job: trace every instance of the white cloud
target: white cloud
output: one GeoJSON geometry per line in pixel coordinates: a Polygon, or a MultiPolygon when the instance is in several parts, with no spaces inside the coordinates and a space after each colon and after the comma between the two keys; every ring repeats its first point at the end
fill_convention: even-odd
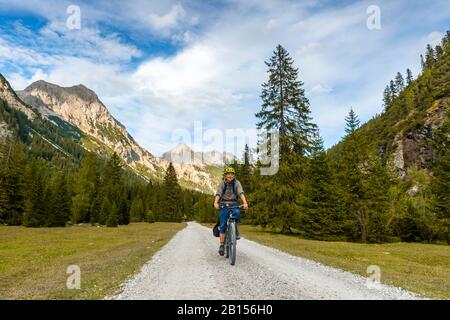
{"type": "MultiPolygon", "coordinates": [[[[159,154],[169,149],[172,130],[179,128],[192,128],[194,120],[203,120],[206,127],[223,129],[254,127],[256,121],[254,114],[260,107],[260,84],[267,80],[265,61],[269,58],[276,45],[280,43],[290,52],[300,72],[315,120],[319,125],[328,145],[337,141],[342,136],[345,116],[352,105],[364,121],[381,110],[381,94],[385,85],[396,72],[418,65],[418,54],[424,51],[423,42],[437,40],[439,31],[420,35],[420,43],[416,43],[413,38],[403,38],[399,33],[404,27],[402,15],[409,14],[408,20],[414,20],[414,12],[404,13],[404,7],[388,3],[382,6],[383,22],[382,31],[370,32],[365,26],[367,2],[321,10],[320,2],[313,15],[307,12],[315,2],[264,2],[256,1],[231,1],[228,8],[213,13],[197,10],[191,15],[191,9],[178,3],[166,4],[150,8],[148,3],[123,3],[122,12],[131,12],[138,23],[151,27],[169,39],[182,45],[181,49],[173,55],[148,58],[131,71],[127,64],[132,58],[143,54],[138,48],[121,40],[118,35],[105,36],[92,26],[76,35],[66,32],[59,34],[59,25],[51,25],[42,31],[44,39],[54,42],[58,53],[52,55],[38,50],[16,46],[0,37],[0,58],[8,57],[9,61],[16,61],[33,72],[27,77],[15,72],[11,78],[14,85],[23,86],[27,80],[35,80],[39,77],[66,86],[82,83],[93,89],[122,123],[128,127],[136,140],[152,152],[159,154]],[[191,26],[209,19],[210,23],[200,32],[191,26]]],[[[127,16],[114,17],[108,12],[107,18],[126,20],[127,16]]],[[[427,9],[430,13],[436,9],[432,4],[427,9]]]]}
{"type": "Polygon", "coordinates": [[[177,4],[172,6],[171,10],[167,13],[161,16],[153,13],[149,15],[149,21],[152,27],[158,30],[165,30],[170,29],[177,26],[178,23],[185,18],[186,14],[185,10],[181,4],[177,4]]]}

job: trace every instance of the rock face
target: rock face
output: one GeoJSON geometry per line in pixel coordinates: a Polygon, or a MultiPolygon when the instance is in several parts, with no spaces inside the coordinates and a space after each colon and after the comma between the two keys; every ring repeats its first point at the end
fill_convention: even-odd
{"type": "MultiPolygon", "coordinates": [[[[107,108],[93,91],[82,85],[78,85],[70,87],[63,87],[40,80],[32,84],[22,91],[18,91],[17,95],[24,101],[35,108],[44,117],[51,120],[51,116],[56,116],[68,122],[77,127],[89,137],[89,144],[84,145],[85,148],[103,155],[106,149],[116,152],[126,163],[140,175],[146,178],[154,180],[161,180],[169,162],[154,156],[139,145],[127,131],[125,127],[111,115],[107,108]]],[[[200,166],[194,166],[190,164],[174,164],[180,184],[201,191],[209,191],[213,190],[218,179],[205,170],[200,166]]],[[[26,108],[26,104],[20,105],[16,108],[26,108]]],[[[13,105],[18,103],[12,99],[13,105]]],[[[15,100],[19,100],[16,95],[15,100]]],[[[32,110],[30,116],[34,114],[32,110]]]]}
{"type": "Polygon", "coordinates": [[[9,106],[16,109],[21,111],[31,120],[33,120],[36,116],[35,112],[30,107],[25,104],[19,99],[7,80],[0,74],[0,97],[7,102],[9,106]]]}
{"type": "Polygon", "coordinates": [[[167,161],[175,163],[194,164],[202,165],[201,164],[217,166],[222,166],[226,163],[234,162],[235,156],[229,153],[213,150],[204,152],[197,152],[192,150],[186,143],[182,142],[177,144],[174,148],[164,153],[161,158],[167,161]]]}
{"type": "Polygon", "coordinates": [[[34,106],[45,116],[53,113],[81,129],[84,132],[94,137],[109,147],[114,151],[128,164],[138,163],[144,165],[154,172],[156,170],[155,165],[159,165],[158,159],[147,151],[140,147],[128,133],[124,126],[115,119],[93,91],[81,85],[65,88],[40,80],[28,86],[24,91],[19,91],[18,94],[24,101],[34,106]]]}
{"type": "Polygon", "coordinates": [[[441,127],[447,111],[450,106],[450,98],[446,98],[435,101],[433,105],[427,112],[423,124],[405,132],[401,131],[395,136],[393,143],[393,160],[394,166],[403,178],[406,174],[407,167],[415,167],[421,169],[432,169],[436,154],[430,142],[434,139],[434,130],[441,127]]]}

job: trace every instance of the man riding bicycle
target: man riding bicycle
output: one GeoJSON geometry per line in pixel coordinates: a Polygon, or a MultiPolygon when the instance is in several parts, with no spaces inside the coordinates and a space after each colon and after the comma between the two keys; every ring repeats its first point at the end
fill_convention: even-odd
{"type": "MultiPolygon", "coordinates": [[[[240,223],[240,210],[237,208],[240,198],[243,204],[242,208],[247,210],[248,206],[242,186],[239,181],[235,177],[235,169],[229,166],[225,171],[225,180],[220,183],[215,194],[214,202],[214,206],[216,209],[220,209],[219,217],[220,221],[220,241],[219,254],[223,257],[225,249],[224,246],[226,227],[227,229],[227,222],[229,209],[226,207],[236,207],[232,209],[234,218],[236,216],[236,223],[240,223]]],[[[236,239],[240,238],[239,234],[236,227],[236,239]]]]}

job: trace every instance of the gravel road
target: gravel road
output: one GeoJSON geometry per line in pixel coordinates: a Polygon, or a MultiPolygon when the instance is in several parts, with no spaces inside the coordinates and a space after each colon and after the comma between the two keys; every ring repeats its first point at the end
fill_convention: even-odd
{"type": "Polygon", "coordinates": [[[378,284],[376,288],[369,288],[366,284],[366,278],[334,268],[328,267],[310,260],[293,256],[245,239],[238,240],[236,266],[231,266],[227,259],[218,255],[218,239],[214,238],[210,229],[191,221],[187,227],[180,231],[157,253],[142,268],[141,272],[126,282],[123,287],[123,291],[116,299],[256,299],[414,299],[421,298],[414,294],[399,288],[378,284]]]}

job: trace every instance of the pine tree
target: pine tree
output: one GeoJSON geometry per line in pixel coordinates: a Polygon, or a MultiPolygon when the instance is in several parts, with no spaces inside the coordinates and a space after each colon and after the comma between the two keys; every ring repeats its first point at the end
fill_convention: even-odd
{"type": "Polygon", "coordinates": [[[164,211],[162,219],[165,221],[180,221],[180,216],[179,212],[181,188],[178,184],[176,172],[172,163],[170,162],[169,166],[168,166],[164,180],[164,192],[165,198],[164,207],[164,211]]]}
{"type": "Polygon", "coordinates": [[[72,218],[74,223],[87,222],[91,222],[91,215],[95,216],[96,212],[92,212],[92,205],[98,203],[95,198],[99,195],[100,187],[100,175],[98,158],[90,152],[83,161],[82,166],[79,172],[77,181],[75,185],[75,195],[72,202],[72,218]]]}
{"type": "Polygon", "coordinates": [[[26,161],[25,156],[26,156],[22,146],[20,143],[14,143],[7,138],[0,146],[0,162],[3,164],[0,168],[0,223],[5,223],[11,225],[20,225],[22,222],[24,207],[24,197],[25,193],[24,174],[26,161]]]}
{"type": "Polygon", "coordinates": [[[121,184],[123,180],[122,177],[122,166],[120,158],[117,153],[114,152],[110,159],[107,161],[104,172],[104,179],[107,184],[111,184],[115,186],[117,186],[121,184]]]}
{"type": "Polygon", "coordinates": [[[390,107],[392,102],[391,97],[392,99],[392,94],[390,90],[390,86],[386,86],[386,87],[383,93],[383,102],[384,110],[387,111],[390,107]]]}
{"type": "Polygon", "coordinates": [[[389,217],[387,213],[389,204],[389,190],[393,183],[393,178],[386,165],[384,165],[378,156],[367,157],[365,162],[363,186],[363,191],[362,204],[360,208],[361,215],[358,216],[358,222],[361,234],[361,240],[364,242],[376,242],[380,243],[385,241],[390,234],[389,225],[389,217]]]}
{"type": "Polygon", "coordinates": [[[346,131],[347,135],[353,134],[360,125],[360,121],[358,117],[352,108],[351,108],[348,116],[345,118],[346,124],[345,133],[346,131]]]}
{"type": "Polygon", "coordinates": [[[397,94],[399,95],[404,89],[405,88],[404,79],[401,73],[399,72],[398,72],[395,79],[395,86],[397,94]]]}
{"type": "Polygon", "coordinates": [[[71,206],[70,197],[68,193],[67,183],[64,174],[58,173],[54,178],[51,188],[51,194],[49,206],[49,210],[47,214],[47,226],[52,227],[65,226],[65,224],[69,218],[71,206]]]}
{"type": "Polygon", "coordinates": [[[412,83],[413,79],[412,73],[410,69],[408,68],[406,71],[407,76],[406,77],[406,85],[408,86],[412,83]]]}
{"type": "Polygon", "coordinates": [[[28,227],[35,227],[44,226],[46,222],[46,207],[44,199],[44,191],[45,193],[43,178],[43,168],[41,163],[37,160],[33,159],[29,165],[27,169],[26,176],[26,181],[28,192],[26,199],[25,206],[24,216],[23,220],[23,224],[28,227]]]}
{"type": "Polygon", "coordinates": [[[328,158],[323,146],[323,139],[317,134],[315,138],[311,155],[306,173],[306,180],[302,191],[299,195],[299,201],[302,207],[300,225],[302,230],[307,237],[317,239],[325,239],[334,236],[339,235],[340,229],[340,219],[335,208],[336,199],[334,181],[328,158]]]}
{"type": "Polygon", "coordinates": [[[119,221],[119,224],[124,225],[128,225],[130,222],[130,204],[128,200],[125,196],[121,196],[118,208],[119,221]]]}
{"type": "Polygon", "coordinates": [[[251,198],[257,200],[254,211],[260,210],[259,219],[263,224],[267,222],[276,227],[280,227],[282,232],[292,232],[292,228],[298,225],[298,215],[299,207],[296,201],[298,191],[305,169],[305,158],[311,150],[312,144],[311,140],[318,128],[311,122],[309,102],[304,93],[303,84],[298,78],[298,70],[294,66],[293,60],[282,46],[278,45],[271,58],[266,64],[268,68],[269,80],[262,85],[262,109],[255,116],[260,120],[257,124],[257,129],[264,129],[268,131],[277,130],[279,134],[279,146],[278,150],[272,145],[272,152],[279,153],[279,166],[276,174],[269,176],[256,175],[259,179],[255,187],[260,195],[264,195],[264,199],[259,196],[251,198]]]}
{"type": "Polygon", "coordinates": [[[435,53],[433,48],[429,43],[427,46],[425,58],[425,66],[429,68],[433,67],[436,61],[435,57],[435,53]]]}
{"type": "Polygon", "coordinates": [[[259,129],[263,128],[267,130],[278,130],[280,142],[280,159],[287,158],[289,154],[293,151],[301,155],[309,151],[310,145],[310,139],[317,127],[311,121],[309,105],[309,101],[305,96],[302,82],[298,80],[298,69],[294,68],[294,63],[288,52],[279,44],[269,61],[264,63],[268,66],[269,80],[262,85],[262,110],[255,115],[259,120],[257,127],[259,129]]]}
{"type": "Polygon", "coordinates": [[[397,87],[396,86],[394,81],[392,80],[391,79],[389,86],[391,94],[391,101],[393,101],[398,95],[397,87]]]}
{"type": "Polygon", "coordinates": [[[351,110],[348,117],[345,118],[346,122],[346,126],[345,130],[347,134],[343,148],[342,155],[339,160],[337,171],[338,179],[340,181],[339,188],[340,195],[339,200],[339,207],[341,207],[341,214],[343,222],[343,233],[350,239],[354,240],[361,235],[357,230],[357,221],[362,214],[361,207],[361,202],[363,195],[363,178],[360,166],[363,158],[363,151],[360,145],[360,141],[356,130],[359,125],[359,121],[357,115],[351,110]]]}
{"type": "Polygon", "coordinates": [[[129,217],[128,208],[124,198],[124,191],[122,187],[123,183],[123,174],[122,163],[117,153],[113,153],[113,154],[107,161],[105,166],[104,173],[102,180],[102,196],[107,198],[111,204],[110,211],[109,215],[111,215],[112,208],[112,204],[115,203],[115,209],[118,223],[129,223],[129,217]]]}

